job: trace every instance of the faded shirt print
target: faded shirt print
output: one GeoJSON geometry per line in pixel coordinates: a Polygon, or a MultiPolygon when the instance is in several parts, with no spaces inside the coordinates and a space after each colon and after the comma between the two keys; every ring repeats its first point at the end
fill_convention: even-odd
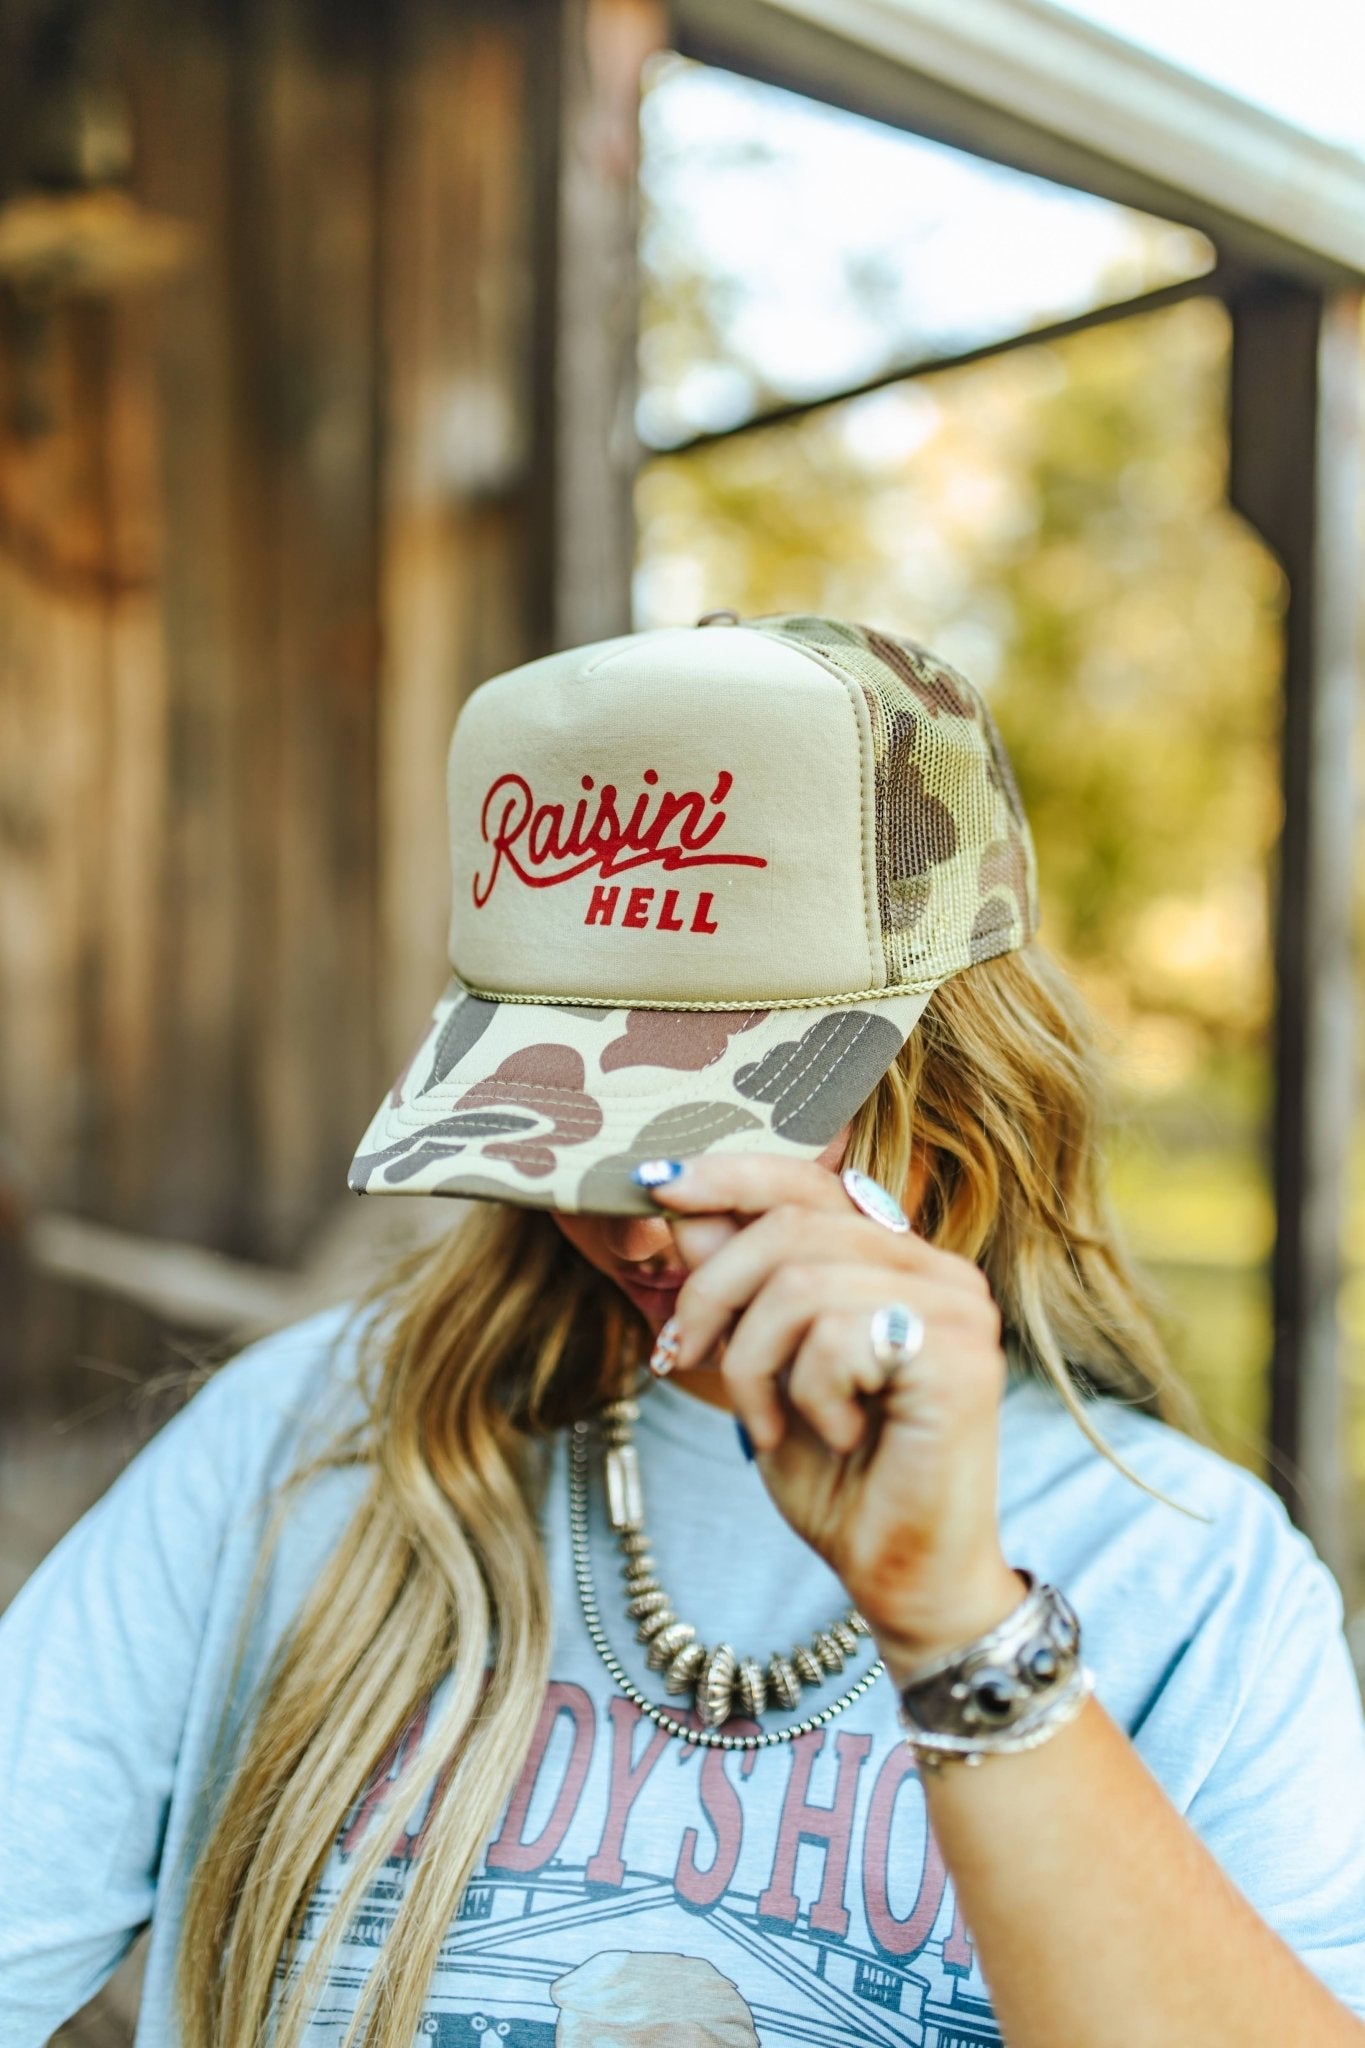
{"type": "MultiPolygon", "coordinates": [[[[418,2038],[447,2044],[552,2043],[568,2048],[749,2048],[960,2048],[1000,2040],[970,1934],[925,1823],[924,1799],[884,1679],[817,1732],[752,1753],[701,1752],[659,1732],[611,1682],[584,1629],[571,1562],[565,1443],[554,1444],[542,1515],[556,1625],[548,1685],[523,1769],[445,1940],[418,2038]]],[[[135,2048],[177,2048],[174,1979],[186,1888],[243,1616],[252,1624],[243,1700],[312,1587],[365,1490],[364,1468],[321,1473],[298,1492],[263,1580],[254,1578],[275,1488],[348,1398],[352,1338],[332,1311],[269,1338],[217,1373],[44,1562],[0,1623],[0,2039],[6,2048],[40,2048],[104,1981],[140,1926],[151,1925],[135,2048]]],[[[1197,1511],[1184,1516],[1115,1473],[1046,1389],[1013,1378],[1002,1404],[1000,1494],[1005,1554],[1064,1589],[1078,1611],[1098,1696],[1171,1799],[1253,1906],[1352,2011],[1365,2019],[1365,1730],[1333,1581],[1260,1482],[1152,1420],[1111,1403],[1094,1403],[1090,1419],[1146,1483],[1197,1511]]],[[[706,1638],[764,1658],[807,1638],[847,1606],[836,1580],[781,1520],[728,1417],[667,1382],[646,1390],[636,1433],[652,1549],[677,1608],[706,1638]]],[[[422,1850],[422,1805],[356,1913],[309,2026],[309,2048],[337,2048],[422,1850]]],[[[346,1816],[311,1907],[311,1928],[345,1881],[365,1828],[383,1829],[396,1776],[438,1777],[421,1712],[346,1816]]],[[[609,1642],[646,1699],[662,1696],[632,1631],[594,1458],[591,1562],[609,1642]]],[[[800,1710],[819,1710],[864,1669],[865,1647],[800,1710]]]]}
{"type": "MultiPolygon", "coordinates": [[[[695,1750],[655,1727],[597,1670],[573,1655],[549,1686],[525,1767],[445,1945],[429,1999],[426,2034],[443,2044],[503,2041],[545,2048],[653,2048],[653,2044],[826,2044],[831,2048],[922,2043],[931,2048],[1000,2041],[968,1936],[926,1822],[922,1788],[883,1699],[864,1697],[822,1729],[758,1752],[695,1750]]],[[[411,1834],[397,1839],[332,1972],[336,2006],[320,2005],[309,2046],[340,2041],[365,1974],[390,1925],[424,1830],[420,1815],[411,1834]]],[[[344,1883],[349,1849],[379,1812],[386,1779],[411,1760],[421,1727],[409,1730],[359,1802],[318,1890],[321,1910],[344,1883]]]]}

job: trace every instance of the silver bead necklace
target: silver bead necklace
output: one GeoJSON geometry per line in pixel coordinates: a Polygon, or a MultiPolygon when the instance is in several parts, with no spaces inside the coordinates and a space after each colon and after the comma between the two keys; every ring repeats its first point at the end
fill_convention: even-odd
{"type": "Polygon", "coordinates": [[[622,1556],[630,1619],[636,1622],[636,1639],[647,1644],[646,1663],[665,1672],[669,1692],[692,1691],[701,1726],[690,1726],[650,1700],[635,1686],[612,1650],[601,1621],[590,1559],[587,1464],[590,1424],[576,1422],[570,1436],[569,1507],[573,1565],[585,1625],[597,1654],[615,1683],[638,1710],[666,1733],[691,1745],[730,1750],[752,1750],[788,1741],[824,1725],[869,1690],[885,1668],[880,1658],[836,1700],[813,1715],[779,1728],[748,1735],[725,1734],[718,1726],[736,1710],[752,1720],[765,1710],[770,1689],[779,1705],[795,1706],[802,1685],[819,1685],[838,1670],[868,1632],[862,1617],[852,1610],[786,1657],[774,1656],[765,1669],[753,1658],[739,1659],[728,1643],[709,1648],[697,1641],[694,1627],[678,1620],[655,1574],[645,1531],[638,1459],[630,1434],[639,1409],[633,1399],[609,1402],[601,1414],[606,1443],[605,1474],[608,1511],[622,1556]]]}

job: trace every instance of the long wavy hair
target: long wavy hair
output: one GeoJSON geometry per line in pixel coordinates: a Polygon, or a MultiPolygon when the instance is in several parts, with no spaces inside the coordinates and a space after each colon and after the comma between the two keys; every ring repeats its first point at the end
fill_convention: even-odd
{"type": "MultiPolygon", "coordinates": [[[[450,1236],[404,1260],[360,1305],[360,1426],[345,1442],[298,1472],[277,1505],[276,1526],[319,1463],[359,1463],[369,1478],[360,1504],[243,1715],[188,1888],[177,1985],[185,2048],[296,2048],[342,1935],[396,1839],[430,1799],[397,1914],[366,1982],[342,2048],[407,2048],[418,2031],[439,1948],[527,1754],[548,1676],[552,1611],[536,1511],[549,1437],[623,1387],[648,1344],[645,1322],[564,1240],[548,1213],[480,1203],[450,1236]],[[367,1782],[388,1790],[354,1843],[345,1883],[319,1928],[304,1916],[327,1859],[367,1782]],[[445,1702],[424,1729],[424,1770],[392,1769],[413,1720],[448,1674],[445,1702]]],[[[854,1120],[847,1157],[895,1191],[907,1188],[913,1152],[929,1170],[916,1229],[985,1270],[1001,1311],[1011,1363],[1048,1381],[1095,1443],[1086,1396],[1105,1392],[1187,1424],[1193,1417],[1169,1369],[1159,1325],[1165,1309],[1126,1254],[1103,1187],[1102,1141],[1113,1101],[1108,1057],[1090,1012],[1066,974],[1035,942],[961,972],[939,988],[901,1053],[854,1120]]]]}

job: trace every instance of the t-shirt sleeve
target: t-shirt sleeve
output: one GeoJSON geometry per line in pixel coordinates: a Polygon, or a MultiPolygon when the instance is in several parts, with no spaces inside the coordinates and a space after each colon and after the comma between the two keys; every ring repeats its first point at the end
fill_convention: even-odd
{"type": "Polygon", "coordinates": [[[1352,2012],[1365,2019],[1365,1726],[1359,1689],[1343,1633],[1341,1595],[1324,1565],[1304,1546],[1284,1582],[1227,1737],[1189,1808],[1188,1817],[1217,1859],[1265,1920],[1352,2012]]]}
{"type": "Polygon", "coordinates": [[[37,2048],[101,1987],[151,1915],[176,1765],[225,1541],[253,1491],[279,1408],[260,1398],[283,1346],[277,1337],[225,1366],[155,1437],[39,1566],[0,1621],[0,2039],[7,2048],[37,2048]]]}

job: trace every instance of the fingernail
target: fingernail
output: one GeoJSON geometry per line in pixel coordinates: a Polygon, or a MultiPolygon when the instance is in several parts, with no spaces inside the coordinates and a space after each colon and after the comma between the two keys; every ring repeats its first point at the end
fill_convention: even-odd
{"type": "Polygon", "coordinates": [[[647,1190],[666,1185],[679,1177],[683,1170],[683,1162],[666,1158],[642,1160],[632,1169],[629,1176],[635,1184],[647,1190]]]}
{"type": "Polygon", "coordinates": [[[681,1350],[676,1317],[668,1319],[659,1331],[649,1361],[649,1368],[656,1378],[666,1377],[674,1368],[681,1350]]]}
{"type": "Polygon", "coordinates": [[[736,1420],[736,1428],[741,1450],[746,1460],[753,1461],[755,1454],[754,1446],[748,1432],[742,1422],[736,1420]]]}

